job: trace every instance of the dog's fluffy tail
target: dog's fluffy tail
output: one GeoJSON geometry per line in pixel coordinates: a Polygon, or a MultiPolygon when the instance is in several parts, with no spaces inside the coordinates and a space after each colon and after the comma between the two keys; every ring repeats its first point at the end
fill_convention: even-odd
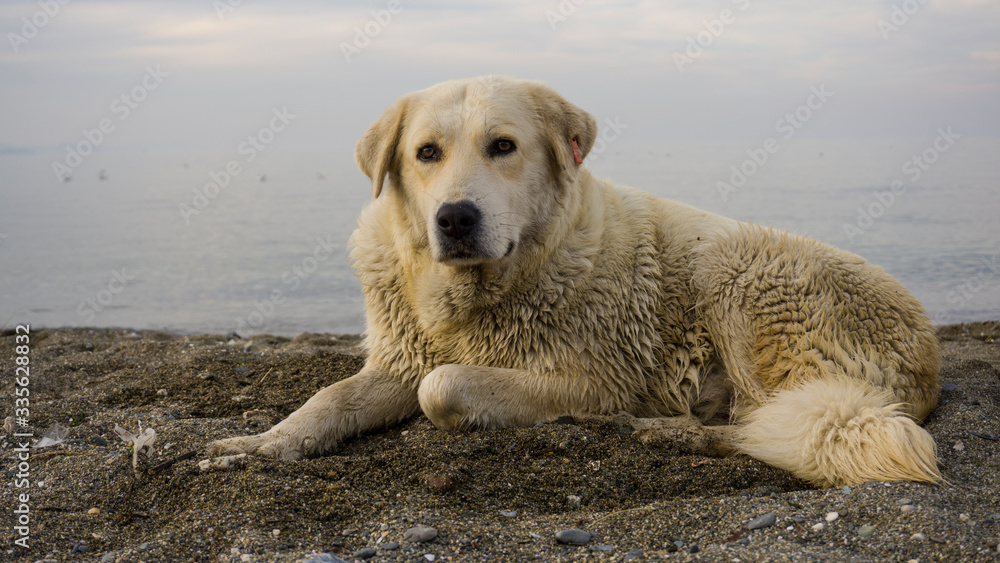
{"type": "Polygon", "coordinates": [[[937,467],[935,443],[929,434],[901,410],[890,391],[874,387],[861,380],[844,377],[811,381],[795,389],[778,392],[764,405],[747,415],[739,434],[737,449],[769,464],[789,471],[802,479],[823,487],[853,485],[873,480],[902,480],[936,482],[943,479],[937,467]]]}

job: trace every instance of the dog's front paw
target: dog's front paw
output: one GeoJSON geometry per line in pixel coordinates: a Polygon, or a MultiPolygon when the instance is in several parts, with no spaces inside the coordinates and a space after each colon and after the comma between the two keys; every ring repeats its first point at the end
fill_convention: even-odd
{"type": "Polygon", "coordinates": [[[214,457],[244,453],[257,455],[290,461],[298,460],[315,453],[317,441],[311,437],[299,437],[272,429],[271,431],[256,435],[219,440],[209,443],[207,447],[209,456],[214,457]]]}

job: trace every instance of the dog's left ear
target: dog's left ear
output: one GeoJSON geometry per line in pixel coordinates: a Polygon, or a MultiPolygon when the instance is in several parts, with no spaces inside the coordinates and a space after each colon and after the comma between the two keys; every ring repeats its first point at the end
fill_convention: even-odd
{"type": "Polygon", "coordinates": [[[537,113],[547,133],[552,166],[554,175],[557,180],[565,180],[570,183],[575,181],[579,167],[593,146],[596,139],[597,129],[596,121],[590,114],[564,99],[556,91],[544,84],[535,83],[531,91],[537,113]]]}
{"type": "Polygon", "coordinates": [[[355,150],[355,157],[360,169],[372,180],[373,188],[373,197],[378,198],[382,190],[386,175],[392,173],[394,162],[396,158],[396,150],[401,138],[404,120],[408,103],[408,98],[403,98],[384,113],[376,122],[372,124],[357,144],[355,150]]]}

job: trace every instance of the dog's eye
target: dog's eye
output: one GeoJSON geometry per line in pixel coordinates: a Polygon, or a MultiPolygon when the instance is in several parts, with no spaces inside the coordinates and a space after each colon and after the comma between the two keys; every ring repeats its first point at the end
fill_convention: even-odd
{"type": "Polygon", "coordinates": [[[440,155],[439,149],[433,144],[426,144],[419,148],[417,154],[418,159],[425,162],[430,161],[438,160],[440,155]]]}
{"type": "Polygon", "coordinates": [[[499,139],[494,141],[490,147],[489,152],[490,156],[493,157],[513,153],[516,149],[514,142],[507,139],[499,139]]]}

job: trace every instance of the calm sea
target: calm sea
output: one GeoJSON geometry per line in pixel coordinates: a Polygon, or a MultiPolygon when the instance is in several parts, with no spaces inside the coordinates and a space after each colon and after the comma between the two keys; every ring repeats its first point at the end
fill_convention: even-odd
{"type": "MultiPolygon", "coordinates": [[[[30,323],[35,327],[89,326],[198,332],[295,335],[304,332],[358,333],[364,331],[363,300],[347,259],[347,241],[359,212],[371,196],[370,183],[354,166],[350,146],[326,151],[261,154],[250,163],[241,154],[189,154],[174,152],[94,153],[75,168],[70,181],[58,181],[51,164],[64,154],[0,154],[0,324],[30,323]],[[214,179],[223,189],[204,188],[214,179]]],[[[923,302],[937,324],[1000,318],[1000,142],[990,139],[938,140],[933,134],[924,139],[869,142],[797,141],[769,154],[760,143],[702,143],[663,145],[613,142],[588,158],[588,166],[598,175],[719,213],[805,234],[859,254],[895,275],[923,302]]]]}

